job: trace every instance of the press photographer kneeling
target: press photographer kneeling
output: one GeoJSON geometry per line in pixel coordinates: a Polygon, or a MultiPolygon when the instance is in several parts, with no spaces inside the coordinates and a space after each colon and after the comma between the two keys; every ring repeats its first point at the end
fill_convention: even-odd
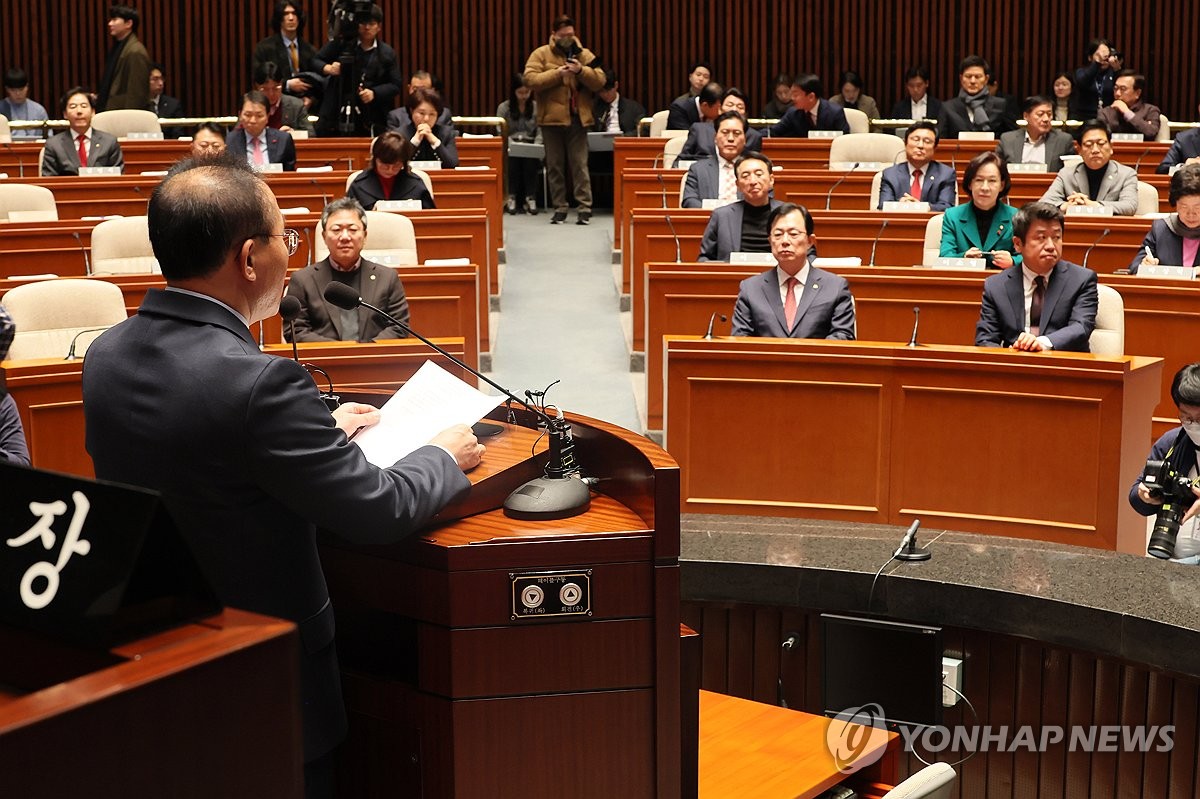
{"type": "Polygon", "coordinates": [[[1198,449],[1200,445],[1200,362],[1182,367],[1174,377],[1171,388],[1171,396],[1178,410],[1181,426],[1171,429],[1155,442],[1143,473],[1130,492],[1130,503],[1137,512],[1145,516],[1155,515],[1155,522],[1148,541],[1148,554],[1154,557],[1192,564],[1200,564],[1200,495],[1197,463],[1198,449]]]}

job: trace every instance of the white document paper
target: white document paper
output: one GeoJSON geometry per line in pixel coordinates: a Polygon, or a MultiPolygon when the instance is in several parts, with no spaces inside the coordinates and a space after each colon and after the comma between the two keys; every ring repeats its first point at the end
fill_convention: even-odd
{"type": "Polygon", "coordinates": [[[353,439],[371,463],[382,468],[388,468],[401,458],[427,443],[436,434],[455,424],[472,425],[503,401],[503,396],[485,394],[456,377],[431,361],[426,361],[414,375],[381,408],[382,421],[377,425],[362,431],[353,439]]]}

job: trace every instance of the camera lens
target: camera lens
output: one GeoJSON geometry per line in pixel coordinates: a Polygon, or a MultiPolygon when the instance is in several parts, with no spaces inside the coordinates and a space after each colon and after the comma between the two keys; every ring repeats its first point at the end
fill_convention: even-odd
{"type": "Polygon", "coordinates": [[[1186,509],[1182,504],[1169,504],[1164,504],[1156,516],[1153,530],[1150,537],[1147,549],[1148,554],[1154,557],[1162,559],[1169,559],[1174,556],[1176,540],[1180,525],[1181,518],[1186,509]]]}

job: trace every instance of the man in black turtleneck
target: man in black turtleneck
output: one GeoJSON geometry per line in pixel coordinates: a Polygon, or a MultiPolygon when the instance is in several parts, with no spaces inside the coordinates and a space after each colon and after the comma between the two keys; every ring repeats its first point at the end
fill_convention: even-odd
{"type": "Polygon", "coordinates": [[[1071,206],[1109,206],[1115,215],[1134,215],[1137,210],[1137,176],[1133,169],[1112,160],[1113,153],[1108,126],[1100,120],[1090,120],[1082,125],[1077,135],[1077,147],[1083,162],[1063,168],[1040,200],[1058,206],[1065,214],[1071,206]]]}
{"type": "Polygon", "coordinates": [[[1001,133],[1016,129],[1016,120],[1010,107],[1003,98],[990,96],[987,83],[992,69],[985,59],[977,55],[969,55],[960,62],[958,70],[961,89],[957,96],[944,102],[938,114],[939,137],[943,139],[956,139],[965,131],[992,132],[998,137],[1001,133]]]}
{"type": "Polygon", "coordinates": [[[773,186],[772,161],[760,153],[744,152],[735,162],[734,167],[738,191],[743,199],[714,210],[703,237],[699,257],[699,261],[729,261],[731,252],[770,252],[768,221],[771,210],[781,204],[770,196],[773,186]]]}

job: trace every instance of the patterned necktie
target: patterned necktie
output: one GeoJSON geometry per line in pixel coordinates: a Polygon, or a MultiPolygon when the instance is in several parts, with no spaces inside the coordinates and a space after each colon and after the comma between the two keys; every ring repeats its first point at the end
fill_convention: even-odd
{"type": "Polygon", "coordinates": [[[288,49],[292,67],[292,72],[295,73],[299,72],[298,48],[295,41],[292,41],[289,45],[288,49]]]}
{"type": "Polygon", "coordinates": [[[787,329],[789,333],[794,326],[797,312],[797,304],[795,294],[795,288],[799,282],[794,276],[786,278],[785,285],[786,296],[784,304],[785,320],[787,329]]]}
{"type": "Polygon", "coordinates": [[[921,185],[920,181],[923,170],[917,169],[913,171],[913,176],[912,183],[909,194],[915,199],[919,201],[921,198],[921,185]]]}
{"type": "Polygon", "coordinates": [[[720,168],[720,182],[718,199],[723,200],[736,200],[736,182],[732,165],[722,160],[720,168]]]}
{"type": "Polygon", "coordinates": [[[1036,337],[1040,335],[1040,322],[1043,307],[1045,291],[1045,280],[1043,276],[1035,277],[1030,310],[1029,329],[1030,334],[1036,337]]]}
{"type": "Polygon", "coordinates": [[[86,145],[86,136],[83,134],[78,134],[77,138],[78,146],[78,153],[80,168],[88,166],[87,148],[86,145]]]}

